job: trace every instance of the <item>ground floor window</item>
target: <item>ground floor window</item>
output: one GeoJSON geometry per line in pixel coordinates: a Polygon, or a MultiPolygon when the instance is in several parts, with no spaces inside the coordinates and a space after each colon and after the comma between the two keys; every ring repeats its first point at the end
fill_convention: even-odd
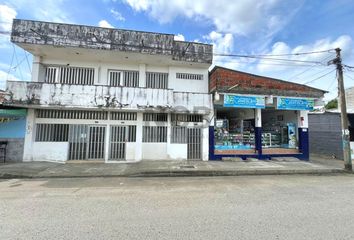
{"type": "Polygon", "coordinates": [[[262,147],[263,151],[271,153],[290,153],[297,152],[298,146],[298,125],[297,127],[298,112],[293,110],[262,109],[262,147]],[[270,152],[266,149],[274,149],[270,152]],[[290,152],[285,151],[287,148],[290,152]]]}
{"type": "Polygon", "coordinates": [[[216,118],[214,131],[215,147],[215,154],[255,154],[255,109],[231,108],[227,108],[221,107],[216,110],[216,118]]]}

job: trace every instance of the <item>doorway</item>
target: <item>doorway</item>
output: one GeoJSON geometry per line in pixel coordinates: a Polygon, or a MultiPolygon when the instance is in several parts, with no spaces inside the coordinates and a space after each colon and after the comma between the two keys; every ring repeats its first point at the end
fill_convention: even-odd
{"type": "Polygon", "coordinates": [[[202,129],[200,128],[186,128],[188,129],[187,144],[187,159],[190,160],[202,160],[202,129]]]}

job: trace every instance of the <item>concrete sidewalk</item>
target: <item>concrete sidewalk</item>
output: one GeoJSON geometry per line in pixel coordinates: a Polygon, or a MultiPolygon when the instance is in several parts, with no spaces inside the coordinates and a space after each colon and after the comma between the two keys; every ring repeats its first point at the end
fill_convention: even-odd
{"type": "Polygon", "coordinates": [[[55,178],[88,177],[160,177],[195,176],[228,176],[251,175],[270,175],[293,174],[322,174],[347,173],[343,168],[343,162],[333,159],[327,159],[320,157],[312,157],[310,162],[301,161],[293,158],[278,158],[268,161],[253,159],[246,161],[210,161],[206,162],[200,161],[143,161],[135,163],[67,163],[66,164],[42,162],[18,163],[0,164],[0,178],[55,178]]]}

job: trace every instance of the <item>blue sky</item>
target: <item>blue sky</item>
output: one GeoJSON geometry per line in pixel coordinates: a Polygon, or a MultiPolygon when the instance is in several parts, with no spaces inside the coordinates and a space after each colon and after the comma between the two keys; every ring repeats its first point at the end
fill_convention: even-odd
{"type": "MultiPolygon", "coordinates": [[[[10,1],[0,0],[0,70],[0,88],[4,88],[7,79],[30,80],[30,67],[32,59],[30,55],[9,42],[9,36],[5,33],[11,30],[11,22],[14,17],[18,18],[70,23],[169,33],[173,33],[181,40],[205,42],[214,44],[214,52],[218,53],[257,54],[285,54],[332,49],[338,47],[342,48],[344,64],[354,66],[354,53],[353,49],[354,29],[351,25],[354,21],[354,1],[348,0],[327,1],[323,0],[240,0],[236,1],[218,0],[171,0],[167,1],[150,0],[98,0],[92,1],[58,0],[34,1],[14,0],[10,1]]],[[[310,82],[309,85],[329,91],[325,99],[330,99],[336,97],[335,72],[329,73],[335,66],[313,66],[309,64],[299,64],[265,60],[244,59],[225,57],[214,57],[214,64],[220,65],[239,70],[300,83],[310,82]],[[328,73],[325,77],[319,77],[328,73]]],[[[282,57],[291,60],[316,61],[326,62],[334,57],[334,53],[322,53],[322,54],[282,57]]],[[[344,75],[346,87],[354,86],[354,72],[345,69],[344,75]]]]}

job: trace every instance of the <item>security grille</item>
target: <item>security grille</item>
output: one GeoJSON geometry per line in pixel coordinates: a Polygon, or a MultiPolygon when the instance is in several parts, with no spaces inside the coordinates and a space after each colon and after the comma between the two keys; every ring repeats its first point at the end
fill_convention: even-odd
{"type": "Polygon", "coordinates": [[[188,132],[187,149],[187,159],[192,160],[200,160],[202,157],[202,152],[201,154],[202,148],[202,133],[201,128],[188,128],[188,132]]]}
{"type": "Polygon", "coordinates": [[[187,128],[185,127],[184,127],[175,126],[171,127],[171,143],[178,143],[183,144],[187,143],[187,128]]]}
{"type": "Polygon", "coordinates": [[[127,142],[136,142],[136,126],[134,125],[129,125],[127,131],[128,129],[127,138],[127,142]]]}
{"type": "Polygon", "coordinates": [[[135,112],[111,112],[110,117],[111,120],[125,120],[136,121],[137,119],[137,113],[135,112]]]}
{"type": "Polygon", "coordinates": [[[168,87],[168,73],[149,72],[146,72],[146,87],[148,88],[167,89],[168,87]]]}
{"type": "Polygon", "coordinates": [[[138,87],[139,85],[139,72],[137,71],[123,71],[113,70],[109,70],[109,80],[110,86],[119,87],[117,86],[134,87],[138,87]]]}
{"type": "Polygon", "coordinates": [[[167,142],[167,127],[163,126],[143,126],[143,142],[167,142]]]}
{"type": "Polygon", "coordinates": [[[197,74],[181,73],[176,73],[176,78],[180,79],[195,80],[203,80],[203,75],[201,74],[197,74]]]}
{"type": "Polygon", "coordinates": [[[144,113],[143,116],[143,121],[165,122],[167,122],[168,114],[166,113],[144,113]]]}
{"type": "Polygon", "coordinates": [[[105,136],[105,131],[106,127],[102,126],[90,126],[89,129],[89,134],[88,159],[104,159],[104,154],[105,136]]]}
{"type": "Polygon", "coordinates": [[[69,125],[67,124],[36,124],[36,136],[35,141],[40,142],[63,142],[68,141],[68,137],[69,125]]]}
{"type": "Polygon", "coordinates": [[[109,159],[112,160],[125,160],[126,156],[126,126],[111,126],[110,133],[110,146],[109,159]]]}
{"type": "Polygon", "coordinates": [[[93,85],[94,83],[94,68],[71,67],[63,66],[48,66],[45,70],[45,82],[48,83],[58,83],[67,84],[88,85],[93,85]]]}
{"type": "Polygon", "coordinates": [[[195,114],[172,114],[171,117],[171,121],[174,122],[203,122],[203,115],[195,114]]]}
{"type": "Polygon", "coordinates": [[[37,109],[36,112],[36,117],[39,118],[45,118],[66,119],[82,119],[103,120],[107,120],[108,115],[107,112],[99,111],[94,111],[74,110],[61,110],[41,109],[37,109]]]}
{"type": "Polygon", "coordinates": [[[69,160],[85,160],[87,157],[88,136],[88,125],[70,125],[69,132],[69,160]]]}

